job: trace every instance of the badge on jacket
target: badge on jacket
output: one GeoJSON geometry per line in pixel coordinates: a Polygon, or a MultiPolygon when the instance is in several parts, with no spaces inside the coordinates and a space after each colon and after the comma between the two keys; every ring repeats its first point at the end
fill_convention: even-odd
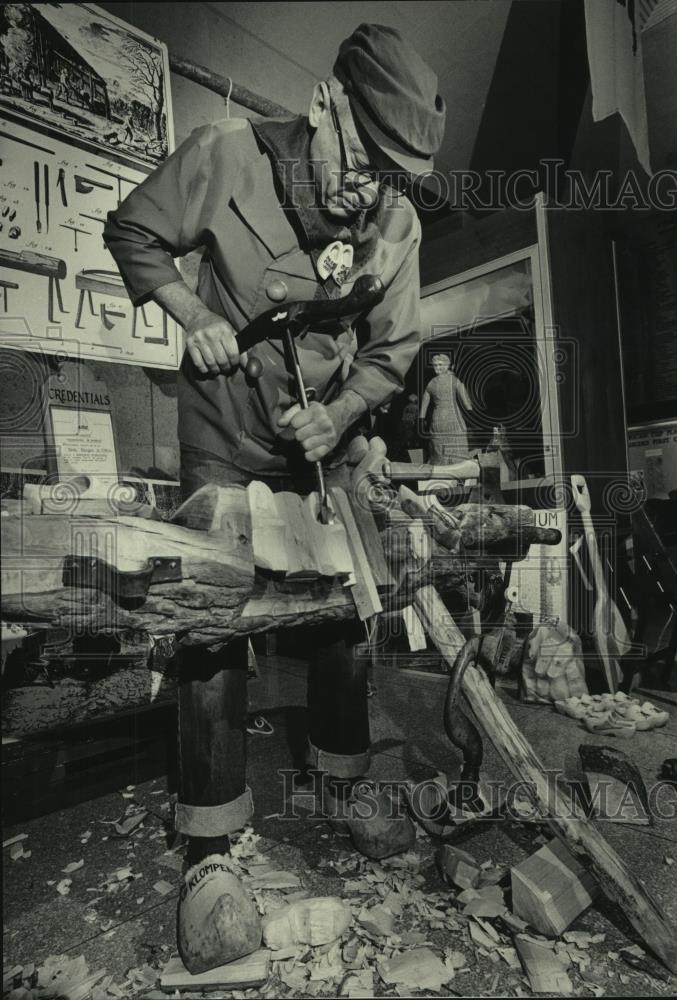
{"type": "Polygon", "coordinates": [[[327,246],[318,257],[316,266],[319,276],[323,282],[332,276],[337,285],[341,286],[347,278],[353,265],[354,250],[351,245],[344,244],[340,241],[335,241],[327,246]]]}

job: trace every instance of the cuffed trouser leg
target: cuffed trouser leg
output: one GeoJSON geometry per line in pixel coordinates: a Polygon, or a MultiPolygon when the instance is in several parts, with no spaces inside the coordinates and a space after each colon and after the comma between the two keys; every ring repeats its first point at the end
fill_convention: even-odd
{"type": "Polygon", "coordinates": [[[307,762],[312,767],[326,771],[333,777],[349,779],[364,775],[369,765],[369,749],[370,743],[367,692],[368,657],[356,655],[358,644],[364,638],[361,626],[349,621],[310,629],[308,637],[311,653],[308,669],[308,687],[309,749],[307,762]]]}
{"type": "Polygon", "coordinates": [[[175,819],[176,830],[192,837],[221,837],[243,827],[251,820],[253,809],[251,791],[246,785],[247,639],[236,639],[214,653],[201,648],[183,650],[181,656],[178,702],[179,783],[175,819]]]}

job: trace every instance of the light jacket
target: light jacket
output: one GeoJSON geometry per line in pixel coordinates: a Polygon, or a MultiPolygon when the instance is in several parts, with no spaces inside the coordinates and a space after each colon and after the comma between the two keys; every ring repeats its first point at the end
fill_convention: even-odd
{"type": "MultiPolygon", "coordinates": [[[[280,202],[282,196],[273,159],[247,119],[229,119],[199,128],[108,216],[103,238],[116,261],[133,304],[141,304],[160,288],[181,278],[173,259],[203,246],[197,293],[209,309],[225,318],[238,331],[275,304],[270,295],[272,282],[285,283],[287,302],[312,299],[323,293],[311,252],[280,202]]],[[[361,273],[378,275],[386,287],[385,299],[365,316],[342,319],[332,333],[311,331],[296,340],[306,386],[314,387],[318,401],[329,402],[343,389],[352,389],[372,410],[403,388],[403,379],[418,350],[420,336],[418,251],[421,228],[411,202],[398,196],[379,214],[378,238],[369,257],[351,271],[338,294],[346,296],[361,273]]],[[[249,354],[261,359],[265,371],[256,386],[250,385],[241,369],[211,379],[200,376],[186,352],[179,372],[179,441],[209,452],[242,469],[261,474],[284,474],[300,448],[276,427],[279,415],[293,403],[293,389],[279,339],[259,343],[249,354]]],[[[287,124],[298,129],[299,118],[287,124]]]]}

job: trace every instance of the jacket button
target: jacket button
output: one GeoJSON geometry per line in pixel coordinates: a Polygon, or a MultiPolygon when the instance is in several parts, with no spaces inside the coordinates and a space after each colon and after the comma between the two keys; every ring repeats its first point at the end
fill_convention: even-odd
{"type": "Polygon", "coordinates": [[[288,292],[287,285],[282,280],[276,279],[267,285],[266,290],[267,295],[272,301],[281,302],[287,298],[288,292]]]}

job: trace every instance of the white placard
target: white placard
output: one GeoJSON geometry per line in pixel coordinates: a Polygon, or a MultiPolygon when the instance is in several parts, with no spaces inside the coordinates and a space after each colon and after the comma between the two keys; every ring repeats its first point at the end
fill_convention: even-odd
{"type": "Polygon", "coordinates": [[[55,454],[59,478],[65,480],[75,476],[87,476],[91,482],[90,495],[106,495],[111,483],[118,481],[118,475],[114,435],[111,413],[104,411],[50,407],[55,454]]]}

